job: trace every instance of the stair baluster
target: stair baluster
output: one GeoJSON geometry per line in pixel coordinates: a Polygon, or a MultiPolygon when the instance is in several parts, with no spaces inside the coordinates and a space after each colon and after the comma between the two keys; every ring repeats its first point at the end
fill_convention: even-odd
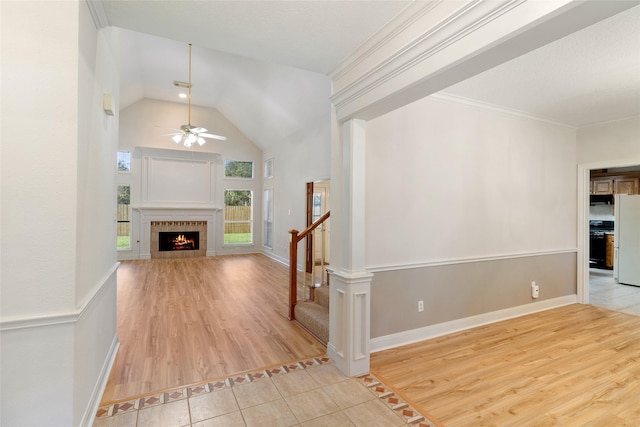
{"type": "Polygon", "coordinates": [[[290,230],[290,258],[289,266],[290,270],[289,279],[289,320],[295,320],[295,306],[297,302],[297,270],[298,248],[298,243],[312,232],[330,217],[330,212],[329,210],[316,221],[304,230],[301,232],[295,229],[290,230]]]}

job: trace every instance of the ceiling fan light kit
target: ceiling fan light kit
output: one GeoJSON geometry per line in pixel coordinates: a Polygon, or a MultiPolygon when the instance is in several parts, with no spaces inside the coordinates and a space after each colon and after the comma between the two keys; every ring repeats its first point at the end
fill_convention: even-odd
{"type": "Polygon", "coordinates": [[[191,92],[192,88],[191,75],[192,53],[192,44],[189,44],[189,82],[173,81],[174,85],[178,87],[188,88],[188,124],[180,126],[180,131],[172,135],[172,140],[178,144],[183,144],[186,148],[190,148],[194,143],[198,143],[201,146],[207,141],[203,138],[211,138],[225,141],[227,137],[207,133],[207,129],[191,125],[191,92]]]}

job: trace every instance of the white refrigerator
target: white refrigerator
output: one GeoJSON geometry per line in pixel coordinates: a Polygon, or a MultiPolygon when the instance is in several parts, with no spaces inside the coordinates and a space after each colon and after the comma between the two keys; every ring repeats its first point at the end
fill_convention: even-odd
{"type": "Polygon", "coordinates": [[[614,228],[614,278],[618,283],[631,285],[640,286],[640,195],[615,195],[614,206],[615,217],[614,228]]]}

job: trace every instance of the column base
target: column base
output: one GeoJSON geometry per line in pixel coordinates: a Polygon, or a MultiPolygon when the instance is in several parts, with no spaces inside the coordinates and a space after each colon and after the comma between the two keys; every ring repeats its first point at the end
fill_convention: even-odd
{"type": "Polygon", "coordinates": [[[327,346],[327,355],[334,360],[337,367],[347,376],[353,376],[369,372],[370,366],[370,293],[373,274],[364,271],[354,272],[330,271],[331,278],[330,321],[329,342],[327,346]]]}

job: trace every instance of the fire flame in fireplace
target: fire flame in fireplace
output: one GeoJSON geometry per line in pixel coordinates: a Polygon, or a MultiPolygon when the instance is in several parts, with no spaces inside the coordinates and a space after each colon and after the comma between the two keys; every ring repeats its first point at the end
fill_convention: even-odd
{"type": "Polygon", "coordinates": [[[193,240],[187,240],[183,234],[179,234],[172,242],[173,244],[177,246],[180,246],[192,244],[194,243],[193,240]]]}

